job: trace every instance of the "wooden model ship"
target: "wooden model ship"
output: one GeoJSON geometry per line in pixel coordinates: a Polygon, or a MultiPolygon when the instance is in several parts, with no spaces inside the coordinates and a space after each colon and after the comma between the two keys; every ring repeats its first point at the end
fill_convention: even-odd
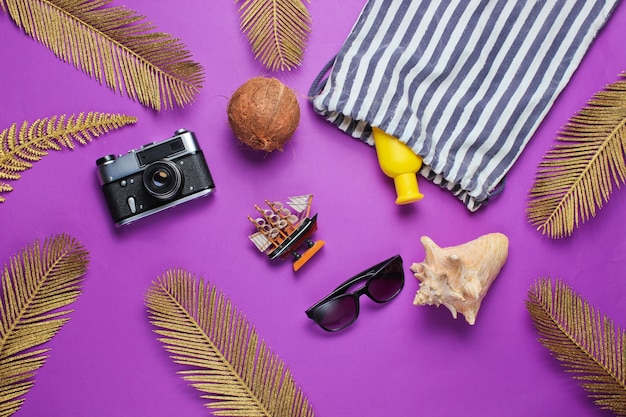
{"type": "Polygon", "coordinates": [[[260,217],[255,218],[247,217],[255,226],[257,231],[248,237],[260,251],[265,253],[270,259],[283,258],[287,257],[291,254],[293,258],[293,268],[295,272],[320,250],[325,242],[321,240],[314,241],[309,238],[317,229],[317,214],[309,218],[312,195],[303,195],[295,197],[290,197],[286,203],[294,212],[280,202],[271,202],[265,199],[268,209],[263,209],[255,204],[256,210],[260,213],[260,217]],[[303,253],[299,253],[297,249],[305,244],[306,248],[303,253]]]}

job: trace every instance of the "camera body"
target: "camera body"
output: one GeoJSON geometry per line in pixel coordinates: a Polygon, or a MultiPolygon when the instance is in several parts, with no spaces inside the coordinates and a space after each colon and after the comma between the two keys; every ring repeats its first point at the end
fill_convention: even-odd
{"type": "Polygon", "coordinates": [[[208,195],[214,191],[215,185],[203,154],[193,133],[181,128],[170,138],[160,142],[154,142],[143,146],[137,150],[132,150],[122,156],[106,155],[96,161],[98,176],[109,210],[116,226],[126,225],[155,213],[191,200],[208,195]]]}

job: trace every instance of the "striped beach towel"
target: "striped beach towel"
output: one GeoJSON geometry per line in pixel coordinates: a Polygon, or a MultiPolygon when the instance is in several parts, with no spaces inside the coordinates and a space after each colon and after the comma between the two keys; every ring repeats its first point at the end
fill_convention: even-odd
{"type": "Polygon", "coordinates": [[[314,82],[310,94],[314,109],[342,130],[373,146],[371,127],[375,126],[398,138],[424,159],[420,174],[451,191],[473,212],[483,205],[502,187],[505,175],[519,156],[558,95],[566,85],[588,48],[619,0],[368,0],[357,21],[340,51],[314,82]]]}

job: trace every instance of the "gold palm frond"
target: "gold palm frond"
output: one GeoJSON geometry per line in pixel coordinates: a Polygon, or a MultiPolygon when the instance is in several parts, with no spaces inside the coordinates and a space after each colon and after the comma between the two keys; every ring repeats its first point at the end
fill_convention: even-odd
{"type": "Polygon", "coordinates": [[[81,291],[80,283],[88,265],[88,253],[79,242],[67,235],[61,234],[45,240],[42,247],[38,241],[26,247],[9,261],[9,265],[4,265],[0,283],[0,417],[8,417],[17,411],[25,400],[24,396],[34,384],[34,376],[37,370],[44,365],[49,349],[39,347],[50,340],[69,319],[70,310],[65,308],[76,300],[81,291]]]}
{"type": "Polygon", "coordinates": [[[301,0],[244,0],[239,10],[241,31],[245,33],[255,56],[265,67],[273,71],[280,70],[292,70],[301,64],[303,54],[310,32],[311,17],[307,9],[301,0]]]}
{"type": "Polygon", "coordinates": [[[32,163],[37,161],[47,154],[49,150],[74,149],[74,142],[85,144],[93,139],[111,130],[136,122],[136,118],[124,115],[90,112],[85,116],[82,112],[78,116],[72,115],[68,116],[64,115],[40,119],[31,124],[26,121],[23,122],[18,130],[15,123],[0,133],[0,204],[6,200],[1,194],[13,190],[12,186],[2,180],[16,180],[20,178],[19,173],[32,167],[32,163]]]}
{"type": "MultiPolygon", "coordinates": [[[[587,221],[608,201],[615,183],[618,187],[626,181],[626,163],[624,158],[626,145],[626,81],[620,80],[611,84],[603,91],[596,93],[586,106],[571,118],[558,138],[559,143],[547,153],[540,164],[530,195],[527,213],[530,222],[545,234],[553,238],[569,236],[578,225],[587,221]]],[[[624,72],[620,77],[626,77],[624,72]]]]}
{"type": "Polygon", "coordinates": [[[626,416],[626,358],[625,353],[626,333],[609,318],[603,315],[564,283],[557,280],[553,290],[550,279],[541,278],[530,288],[526,304],[540,337],[539,341],[557,358],[568,371],[574,374],[574,378],[582,381],[582,385],[600,408],[612,410],[616,415],[626,416]]]}
{"type": "Polygon", "coordinates": [[[184,270],[169,270],[152,285],[146,295],[146,304],[149,310],[151,323],[156,327],[155,332],[175,363],[183,365],[185,369],[178,372],[195,388],[205,394],[200,397],[210,401],[204,405],[213,410],[213,414],[222,416],[313,417],[313,411],[301,390],[295,383],[291,373],[285,365],[259,337],[255,329],[241,312],[214,286],[184,270]]]}
{"type": "Polygon", "coordinates": [[[193,102],[204,80],[204,70],[201,65],[191,60],[191,55],[181,41],[168,34],[154,31],[156,26],[134,11],[122,6],[107,7],[113,0],[0,0],[0,5],[27,34],[46,46],[58,57],[86,73],[100,82],[104,80],[109,88],[117,92],[124,92],[134,100],[138,100],[144,105],[160,111],[161,107],[172,108],[174,104],[181,106],[193,102]]]}

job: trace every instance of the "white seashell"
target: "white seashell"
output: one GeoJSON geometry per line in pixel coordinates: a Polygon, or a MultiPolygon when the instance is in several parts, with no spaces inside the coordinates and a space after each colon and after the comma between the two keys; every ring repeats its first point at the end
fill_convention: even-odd
{"type": "Polygon", "coordinates": [[[410,268],[420,282],[420,286],[413,303],[415,305],[445,305],[456,320],[457,312],[463,314],[466,320],[470,325],[474,324],[482,301],[506,260],[508,253],[508,238],[500,233],[491,233],[457,246],[442,248],[435,244],[428,236],[423,236],[420,240],[425,250],[425,260],[421,263],[413,263],[410,268]]]}

